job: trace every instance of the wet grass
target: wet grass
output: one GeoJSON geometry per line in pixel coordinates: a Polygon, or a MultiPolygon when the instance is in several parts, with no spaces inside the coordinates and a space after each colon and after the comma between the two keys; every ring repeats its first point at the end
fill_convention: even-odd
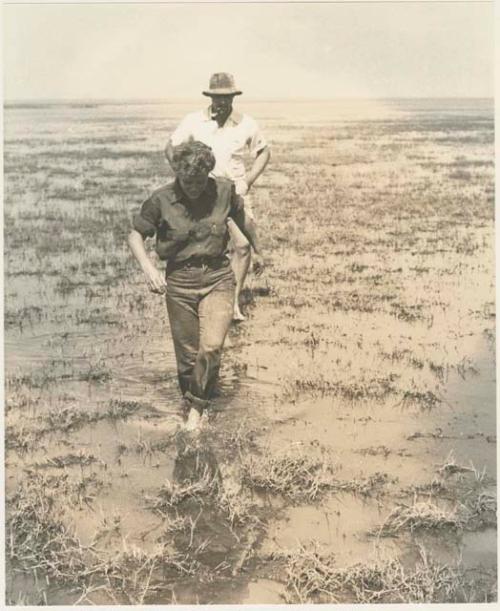
{"type": "Polygon", "coordinates": [[[338,478],[337,474],[339,467],[327,449],[315,446],[307,446],[295,444],[290,448],[283,450],[278,450],[267,448],[259,454],[249,455],[242,461],[243,481],[252,488],[282,495],[290,501],[295,503],[320,501],[326,494],[334,492],[353,492],[364,496],[368,496],[383,489],[390,479],[386,474],[377,472],[370,476],[349,480],[343,480],[338,478]]]}
{"type": "Polygon", "coordinates": [[[308,500],[313,501],[317,499],[328,490],[333,488],[335,482],[334,475],[336,469],[333,460],[327,455],[314,455],[313,448],[297,445],[293,448],[280,451],[267,449],[262,454],[257,456],[249,455],[243,463],[244,480],[253,487],[263,489],[282,494],[294,500],[308,500]]]}
{"type": "Polygon", "coordinates": [[[420,556],[414,568],[409,570],[397,559],[375,562],[371,564],[360,563],[346,567],[337,567],[334,555],[322,554],[316,549],[302,547],[289,553],[286,569],[287,602],[304,604],[312,602],[333,603],[352,601],[359,603],[431,603],[454,602],[485,602],[495,600],[494,575],[490,574],[488,583],[478,587],[463,567],[445,565],[434,561],[422,547],[420,551],[420,556]]]}
{"type": "Polygon", "coordinates": [[[71,489],[73,484],[66,478],[52,478],[32,473],[26,481],[9,500],[9,511],[7,517],[7,549],[9,561],[18,570],[45,575],[49,586],[53,581],[71,586],[71,591],[81,593],[74,601],[74,605],[85,600],[91,602],[91,594],[98,591],[105,595],[110,602],[126,604],[144,604],[152,594],[168,589],[168,578],[194,575],[197,569],[196,561],[175,551],[168,544],[158,544],[156,550],[149,553],[124,543],[124,549],[118,552],[99,547],[99,541],[102,537],[102,531],[97,532],[89,546],[82,543],[68,522],[68,515],[57,499],[62,494],[71,502],[71,489]]]}
{"type": "Polygon", "coordinates": [[[419,529],[460,529],[463,525],[463,518],[458,510],[446,510],[431,502],[415,502],[411,505],[397,505],[391,512],[381,527],[379,533],[382,536],[391,536],[396,535],[401,531],[408,530],[412,532],[419,529]]]}
{"type": "Polygon", "coordinates": [[[200,445],[178,439],[171,422],[180,420],[174,367],[163,300],[150,297],[125,245],[131,216],[148,194],[171,176],[163,160],[158,132],[172,127],[185,109],[155,106],[137,113],[126,106],[111,115],[97,105],[79,132],[82,107],[72,106],[75,131],[61,134],[58,107],[24,108],[22,121],[6,113],[5,178],[6,471],[8,524],[9,600],[15,603],[152,604],[241,601],[244,585],[253,575],[270,520],[280,521],[283,507],[297,511],[320,503],[330,522],[337,517],[328,504],[337,497],[360,502],[359,524],[344,535],[339,528],[329,531],[330,548],[320,553],[305,545],[283,559],[289,602],[438,602],[491,600],[497,595],[482,583],[489,571],[470,573],[459,566],[438,564],[425,554],[403,566],[401,559],[368,563],[362,541],[371,526],[384,524],[387,536],[377,539],[382,547],[396,537],[404,554],[408,540],[424,531],[439,546],[450,533],[478,532],[496,526],[495,480],[484,467],[495,451],[496,437],[482,400],[467,407],[477,418],[463,418],[463,408],[447,393],[450,382],[471,393],[485,382],[484,363],[472,351],[483,342],[492,360],[495,340],[495,307],[493,290],[493,123],[489,113],[480,106],[449,116],[436,108],[424,115],[410,105],[403,114],[393,108],[344,119],[332,108],[324,115],[291,105],[275,115],[263,111],[263,127],[273,146],[273,162],[254,189],[254,205],[268,266],[264,278],[250,277],[243,300],[248,322],[231,331],[223,367],[223,393],[200,445]],[[431,462],[453,444],[466,459],[431,462]],[[345,562],[341,554],[351,547],[361,563],[345,562]],[[14,581],[17,576],[33,576],[36,585],[14,581]]]}

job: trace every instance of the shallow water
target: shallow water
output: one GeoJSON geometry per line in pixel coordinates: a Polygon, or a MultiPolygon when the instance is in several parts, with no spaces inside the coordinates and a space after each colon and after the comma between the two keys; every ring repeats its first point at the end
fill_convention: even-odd
{"type": "MultiPolygon", "coordinates": [[[[496,496],[496,443],[494,333],[492,110],[490,101],[387,101],[248,105],[248,110],[260,120],[273,145],[273,162],[255,190],[255,206],[270,262],[264,279],[249,278],[248,321],[228,334],[221,376],[221,395],[209,415],[197,460],[216,472],[223,490],[250,496],[264,525],[245,556],[247,531],[241,529],[239,542],[216,507],[204,507],[191,546],[202,546],[198,556],[213,573],[210,585],[202,572],[176,581],[170,589],[152,595],[148,602],[282,603],[284,576],[267,569],[268,555],[316,542],[342,566],[396,556],[411,565],[421,539],[436,558],[453,565],[460,557],[466,566],[496,567],[496,527],[460,532],[454,537],[439,531],[400,533],[394,539],[375,535],[398,503],[411,503],[413,496],[438,502],[463,501],[466,487],[496,496]],[[241,484],[240,462],[266,448],[307,450],[309,445],[330,450],[341,482],[362,482],[378,475],[381,483],[365,493],[335,492],[314,503],[298,502],[241,484]],[[426,496],[415,487],[429,487],[438,478],[453,499],[426,496]],[[439,470],[447,460],[470,469],[446,479],[439,470]],[[234,575],[223,563],[242,566],[234,575]],[[248,431],[252,441],[237,438],[248,431]]],[[[107,551],[140,550],[153,554],[164,532],[165,518],[149,506],[166,482],[197,471],[182,441],[172,435],[184,419],[163,299],[147,295],[144,284],[124,245],[130,216],[150,191],[167,179],[158,135],[166,134],[190,107],[171,105],[105,105],[5,109],[6,343],[7,414],[6,490],[9,498],[32,472],[68,478],[89,494],[68,505],[66,518],[84,545],[101,530],[107,551]],[[112,400],[132,410],[117,418],[107,413],[112,400]],[[91,456],[86,464],[64,464],[70,455],[91,456]],[[8,446],[15,438],[26,442],[27,450],[8,446]],[[32,239],[26,242],[16,229],[20,223],[32,239]]],[[[80,598],[81,591],[8,572],[9,600],[71,604],[80,598]]],[[[200,507],[187,505],[182,516],[196,521],[200,507]]],[[[178,533],[171,540],[180,549],[186,549],[185,536],[178,533]]],[[[102,591],[89,597],[98,604],[111,602],[102,591]]]]}

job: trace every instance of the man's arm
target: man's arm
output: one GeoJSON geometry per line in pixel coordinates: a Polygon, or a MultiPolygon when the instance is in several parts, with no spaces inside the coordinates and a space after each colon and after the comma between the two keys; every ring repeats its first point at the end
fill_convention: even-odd
{"type": "Polygon", "coordinates": [[[169,138],[165,147],[164,153],[166,158],[171,166],[172,166],[173,154],[173,146],[171,140],[171,138],[169,138]]]}
{"type": "Polygon", "coordinates": [[[262,173],[266,167],[270,159],[271,155],[270,151],[269,146],[266,145],[265,147],[258,151],[255,159],[250,170],[246,175],[246,182],[249,189],[257,179],[262,173]]]}
{"type": "Polygon", "coordinates": [[[164,149],[165,156],[171,166],[172,165],[173,153],[173,148],[179,144],[193,138],[193,114],[187,114],[182,120],[176,128],[171,134],[164,149]]]}
{"type": "Polygon", "coordinates": [[[239,209],[232,217],[235,223],[247,239],[256,254],[260,254],[255,224],[252,219],[248,217],[245,213],[243,209],[239,209]]]}

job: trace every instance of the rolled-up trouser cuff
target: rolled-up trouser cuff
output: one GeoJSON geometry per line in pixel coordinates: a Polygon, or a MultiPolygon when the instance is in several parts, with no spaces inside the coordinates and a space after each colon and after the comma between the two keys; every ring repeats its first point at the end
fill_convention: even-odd
{"type": "Polygon", "coordinates": [[[203,399],[194,395],[189,391],[185,391],[184,398],[190,403],[192,407],[195,407],[201,414],[203,411],[203,409],[207,408],[209,404],[209,400],[203,399]]]}

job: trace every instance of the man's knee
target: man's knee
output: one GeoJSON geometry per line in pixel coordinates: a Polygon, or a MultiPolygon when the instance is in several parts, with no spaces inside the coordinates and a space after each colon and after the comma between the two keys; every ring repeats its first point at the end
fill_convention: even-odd
{"type": "Polygon", "coordinates": [[[210,362],[218,362],[221,358],[223,343],[219,341],[213,341],[211,342],[205,342],[203,346],[201,346],[198,355],[198,357],[210,362]]]}

